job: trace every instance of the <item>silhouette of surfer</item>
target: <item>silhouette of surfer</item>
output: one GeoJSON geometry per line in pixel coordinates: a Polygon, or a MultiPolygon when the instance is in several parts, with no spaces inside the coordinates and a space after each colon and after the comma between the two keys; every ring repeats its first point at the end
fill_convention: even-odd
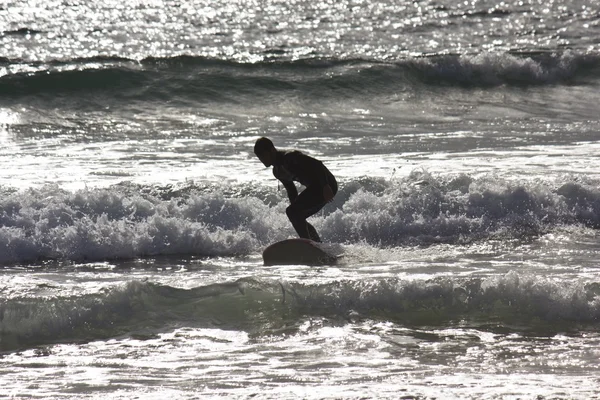
{"type": "Polygon", "coordinates": [[[294,228],[300,237],[319,242],[322,242],[316,230],[306,219],[320,210],[334,197],[337,192],[338,187],[336,179],[321,161],[306,155],[297,150],[289,151],[277,150],[270,139],[262,137],[255,142],[254,152],[263,164],[267,167],[273,166],[273,174],[285,186],[290,203],[286,210],[287,215],[294,228]],[[294,180],[307,187],[299,195],[294,180]]]}

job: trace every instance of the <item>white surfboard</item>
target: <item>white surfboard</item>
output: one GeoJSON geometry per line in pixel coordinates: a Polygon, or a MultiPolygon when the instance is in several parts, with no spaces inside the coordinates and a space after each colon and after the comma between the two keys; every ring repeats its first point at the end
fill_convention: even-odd
{"type": "Polygon", "coordinates": [[[339,256],[326,247],[328,246],[308,239],[297,238],[277,242],[267,247],[263,252],[264,265],[289,265],[293,264],[304,265],[330,265],[335,264],[339,256]]]}

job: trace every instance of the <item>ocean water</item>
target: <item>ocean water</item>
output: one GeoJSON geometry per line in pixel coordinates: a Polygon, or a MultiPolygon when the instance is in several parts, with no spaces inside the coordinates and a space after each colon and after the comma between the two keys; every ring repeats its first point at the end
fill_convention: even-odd
{"type": "Polygon", "coordinates": [[[594,0],[426,1],[341,0],[303,1],[4,0],[0,5],[0,399],[198,399],[202,398],[321,399],[600,399],[600,13],[594,0]],[[335,266],[263,266],[261,252],[267,245],[295,235],[285,214],[286,192],[252,154],[253,142],[266,135],[280,148],[298,149],[324,161],[341,185],[335,200],[310,219],[324,240],[342,247],[344,255],[335,266]]]}

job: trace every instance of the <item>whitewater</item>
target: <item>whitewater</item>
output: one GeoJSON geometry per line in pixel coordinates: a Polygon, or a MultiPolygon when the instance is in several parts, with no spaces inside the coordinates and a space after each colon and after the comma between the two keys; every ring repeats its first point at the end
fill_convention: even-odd
{"type": "Polygon", "coordinates": [[[296,399],[600,399],[600,167],[600,55],[597,5],[592,0],[518,1],[253,1],[15,1],[0,4],[0,399],[162,399],[235,398],[296,399]],[[285,213],[288,202],[285,190],[253,154],[254,141],[260,136],[270,137],[279,149],[298,149],[325,162],[340,184],[334,201],[310,219],[324,241],[340,247],[344,254],[333,266],[264,266],[261,253],[267,245],[296,235],[285,213]]]}

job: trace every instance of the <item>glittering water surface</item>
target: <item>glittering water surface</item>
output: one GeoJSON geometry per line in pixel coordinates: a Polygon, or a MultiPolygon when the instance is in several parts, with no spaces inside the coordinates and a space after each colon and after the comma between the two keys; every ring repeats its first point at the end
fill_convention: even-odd
{"type": "Polygon", "coordinates": [[[598,23],[596,2],[589,0],[544,2],[540,1],[497,2],[493,1],[448,2],[326,1],[319,2],[301,1],[140,1],[122,2],[110,0],[96,2],[72,1],[67,4],[61,1],[10,1],[0,14],[8,32],[4,38],[5,57],[41,60],[118,54],[129,58],[158,57],[192,53],[209,57],[254,61],[266,58],[283,56],[293,58],[318,56],[392,58],[402,54],[441,52],[475,53],[487,51],[562,49],[597,50],[598,23]],[[13,40],[14,35],[23,36],[22,40],[13,40]]]}
{"type": "Polygon", "coordinates": [[[600,224],[598,113],[600,74],[598,9],[594,1],[417,2],[393,1],[27,1],[4,1],[0,9],[0,398],[112,399],[214,398],[594,399],[600,398],[600,294],[598,228],[600,224]],[[261,249],[295,234],[285,215],[287,199],[270,172],[251,153],[255,139],[265,134],[280,148],[297,148],[326,162],[341,186],[335,200],[311,219],[322,238],[344,253],[336,266],[263,266],[261,249]]]}

